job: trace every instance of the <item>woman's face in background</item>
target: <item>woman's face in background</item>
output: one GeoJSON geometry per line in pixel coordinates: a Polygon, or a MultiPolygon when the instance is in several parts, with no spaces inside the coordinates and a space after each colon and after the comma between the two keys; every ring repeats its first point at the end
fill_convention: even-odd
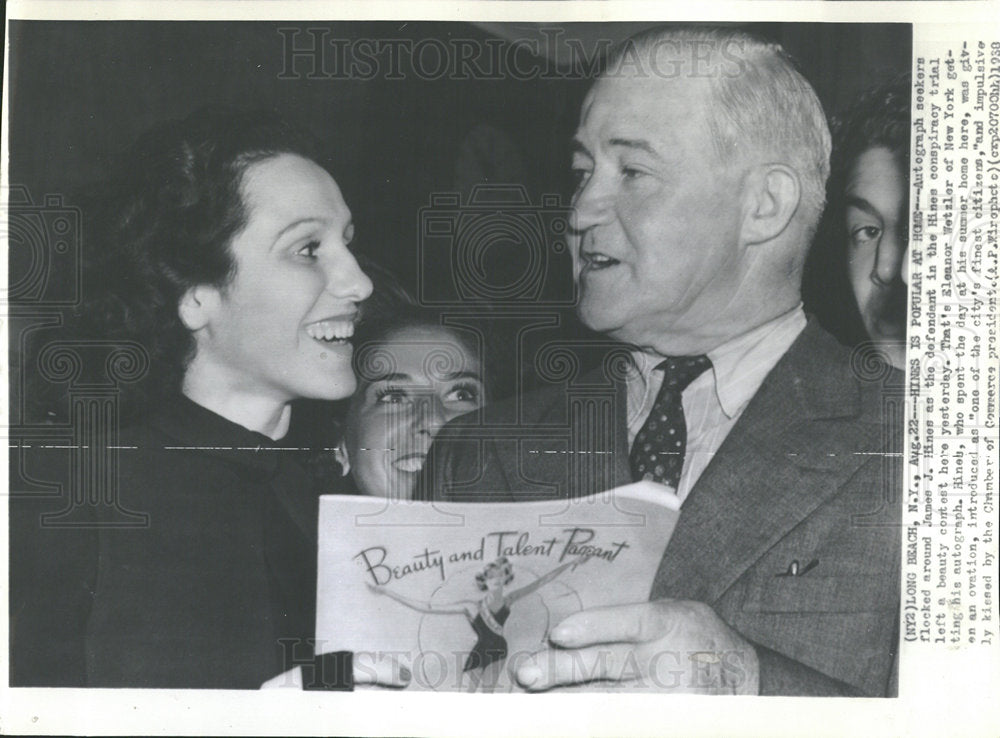
{"type": "Polygon", "coordinates": [[[905,285],[908,237],[908,180],[894,154],[883,146],[864,151],[855,161],[848,174],[845,196],[846,200],[845,223],[848,237],[847,250],[848,276],[868,335],[888,352],[894,364],[900,365],[905,357],[906,297],[905,285]]]}
{"type": "Polygon", "coordinates": [[[482,407],[485,398],[480,362],[449,329],[439,327],[422,326],[403,328],[391,333],[382,341],[362,348],[360,385],[351,402],[345,432],[345,441],[353,479],[362,494],[403,499],[411,498],[432,441],[442,425],[457,416],[482,407]]]}
{"type": "Polygon", "coordinates": [[[281,154],[248,166],[242,184],[244,202],[248,212],[246,226],[234,237],[230,247],[236,266],[232,280],[222,288],[206,287],[194,289],[195,302],[186,297],[181,306],[182,318],[195,333],[197,350],[188,370],[208,371],[220,390],[282,402],[297,398],[339,399],[350,395],[356,386],[352,365],[352,336],[359,303],[370,295],[373,286],[347,247],[353,235],[351,214],[334,179],[316,163],[294,154],[281,154]]]}

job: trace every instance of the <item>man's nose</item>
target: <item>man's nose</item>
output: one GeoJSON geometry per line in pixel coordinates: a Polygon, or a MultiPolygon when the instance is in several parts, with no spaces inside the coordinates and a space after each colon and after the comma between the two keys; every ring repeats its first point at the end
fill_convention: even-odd
{"type": "Polygon", "coordinates": [[[369,277],[365,274],[352,254],[345,247],[343,258],[333,261],[326,270],[326,291],[340,299],[356,302],[360,302],[366,299],[372,294],[373,284],[369,277]]]}
{"type": "Polygon", "coordinates": [[[613,193],[609,185],[605,182],[603,177],[599,177],[594,172],[580,188],[573,199],[573,211],[572,226],[579,234],[592,227],[609,221],[613,216],[613,193]]]}

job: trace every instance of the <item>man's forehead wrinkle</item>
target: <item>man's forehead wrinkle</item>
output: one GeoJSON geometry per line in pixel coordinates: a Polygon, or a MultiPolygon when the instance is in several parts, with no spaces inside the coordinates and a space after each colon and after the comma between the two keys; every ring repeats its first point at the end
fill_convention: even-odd
{"type": "Polygon", "coordinates": [[[712,98],[713,88],[709,80],[703,77],[665,77],[660,75],[602,78],[590,93],[593,98],[611,102],[624,100],[644,102],[646,108],[653,108],[665,104],[679,104],[683,102],[689,105],[697,101],[701,103],[712,98]]]}
{"type": "Polygon", "coordinates": [[[601,80],[592,92],[585,111],[576,138],[589,153],[612,153],[617,150],[639,150],[646,149],[659,158],[665,160],[676,158],[678,150],[691,145],[690,136],[692,132],[691,117],[704,118],[704,108],[697,98],[701,90],[665,80],[627,79],[610,78],[601,80]]]}

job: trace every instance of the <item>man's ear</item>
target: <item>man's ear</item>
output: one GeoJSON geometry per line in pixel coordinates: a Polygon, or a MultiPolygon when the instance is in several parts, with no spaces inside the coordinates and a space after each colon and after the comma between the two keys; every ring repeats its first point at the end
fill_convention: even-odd
{"type": "Polygon", "coordinates": [[[799,206],[801,191],[798,174],[795,170],[785,164],[765,164],[752,171],[748,177],[742,235],[744,243],[748,245],[766,242],[780,235],[787,227],[799,206]]]}
{"type": "Polygon", "coordinates": [[[178,305],[178,312],[182,322],[188,330],[195,332],[206,326],[213,318],[220,304],[220,294],[218,289],[210,285],[198,285],[187,290],[181,298],[178,305]]]}

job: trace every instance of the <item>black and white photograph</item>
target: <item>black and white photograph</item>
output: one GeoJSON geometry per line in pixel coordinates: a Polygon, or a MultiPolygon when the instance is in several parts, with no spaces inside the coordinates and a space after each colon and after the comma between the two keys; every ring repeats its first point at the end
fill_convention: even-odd
{"type": "MultiPolygon", "coordinates": [[[[978,684],[966,698],[977,705],[997,682],[995,526],[997,199],[1000,39],[990,23],[945,34],[903,15],[737,14],[721,19],[620,14],[601,22],[556,2],[547,16],[464,12],[357,17],[357,4],[311,16],[240,11],[223,2],[202,18],[54,16],[27,5],[8,18],[4,97],[5,335],[8,553],[5,732],[460,734],[458,714],[487,733],[616,734],[611,713],[635,702],[646,721],[680,706],[699,715],[690,730],[624,717],[618,734],[713,733],[711,716],[734,704],[771,711],[771,722],[718,725],[713,734],[788,733],[776,705],[813,704],[828,717],[856,707],[892,717],[875,734],[923,733],[903,707],[956,671],[978,684]],[[956,660],[923,685],[915,666],[946,653],[983,666],[980,676],[956,660]],[[578,703],[593,719],[556,720],[578,703]]],[[[967,735],[993,735],[996,715],[969,719],[967,735]]]]}

